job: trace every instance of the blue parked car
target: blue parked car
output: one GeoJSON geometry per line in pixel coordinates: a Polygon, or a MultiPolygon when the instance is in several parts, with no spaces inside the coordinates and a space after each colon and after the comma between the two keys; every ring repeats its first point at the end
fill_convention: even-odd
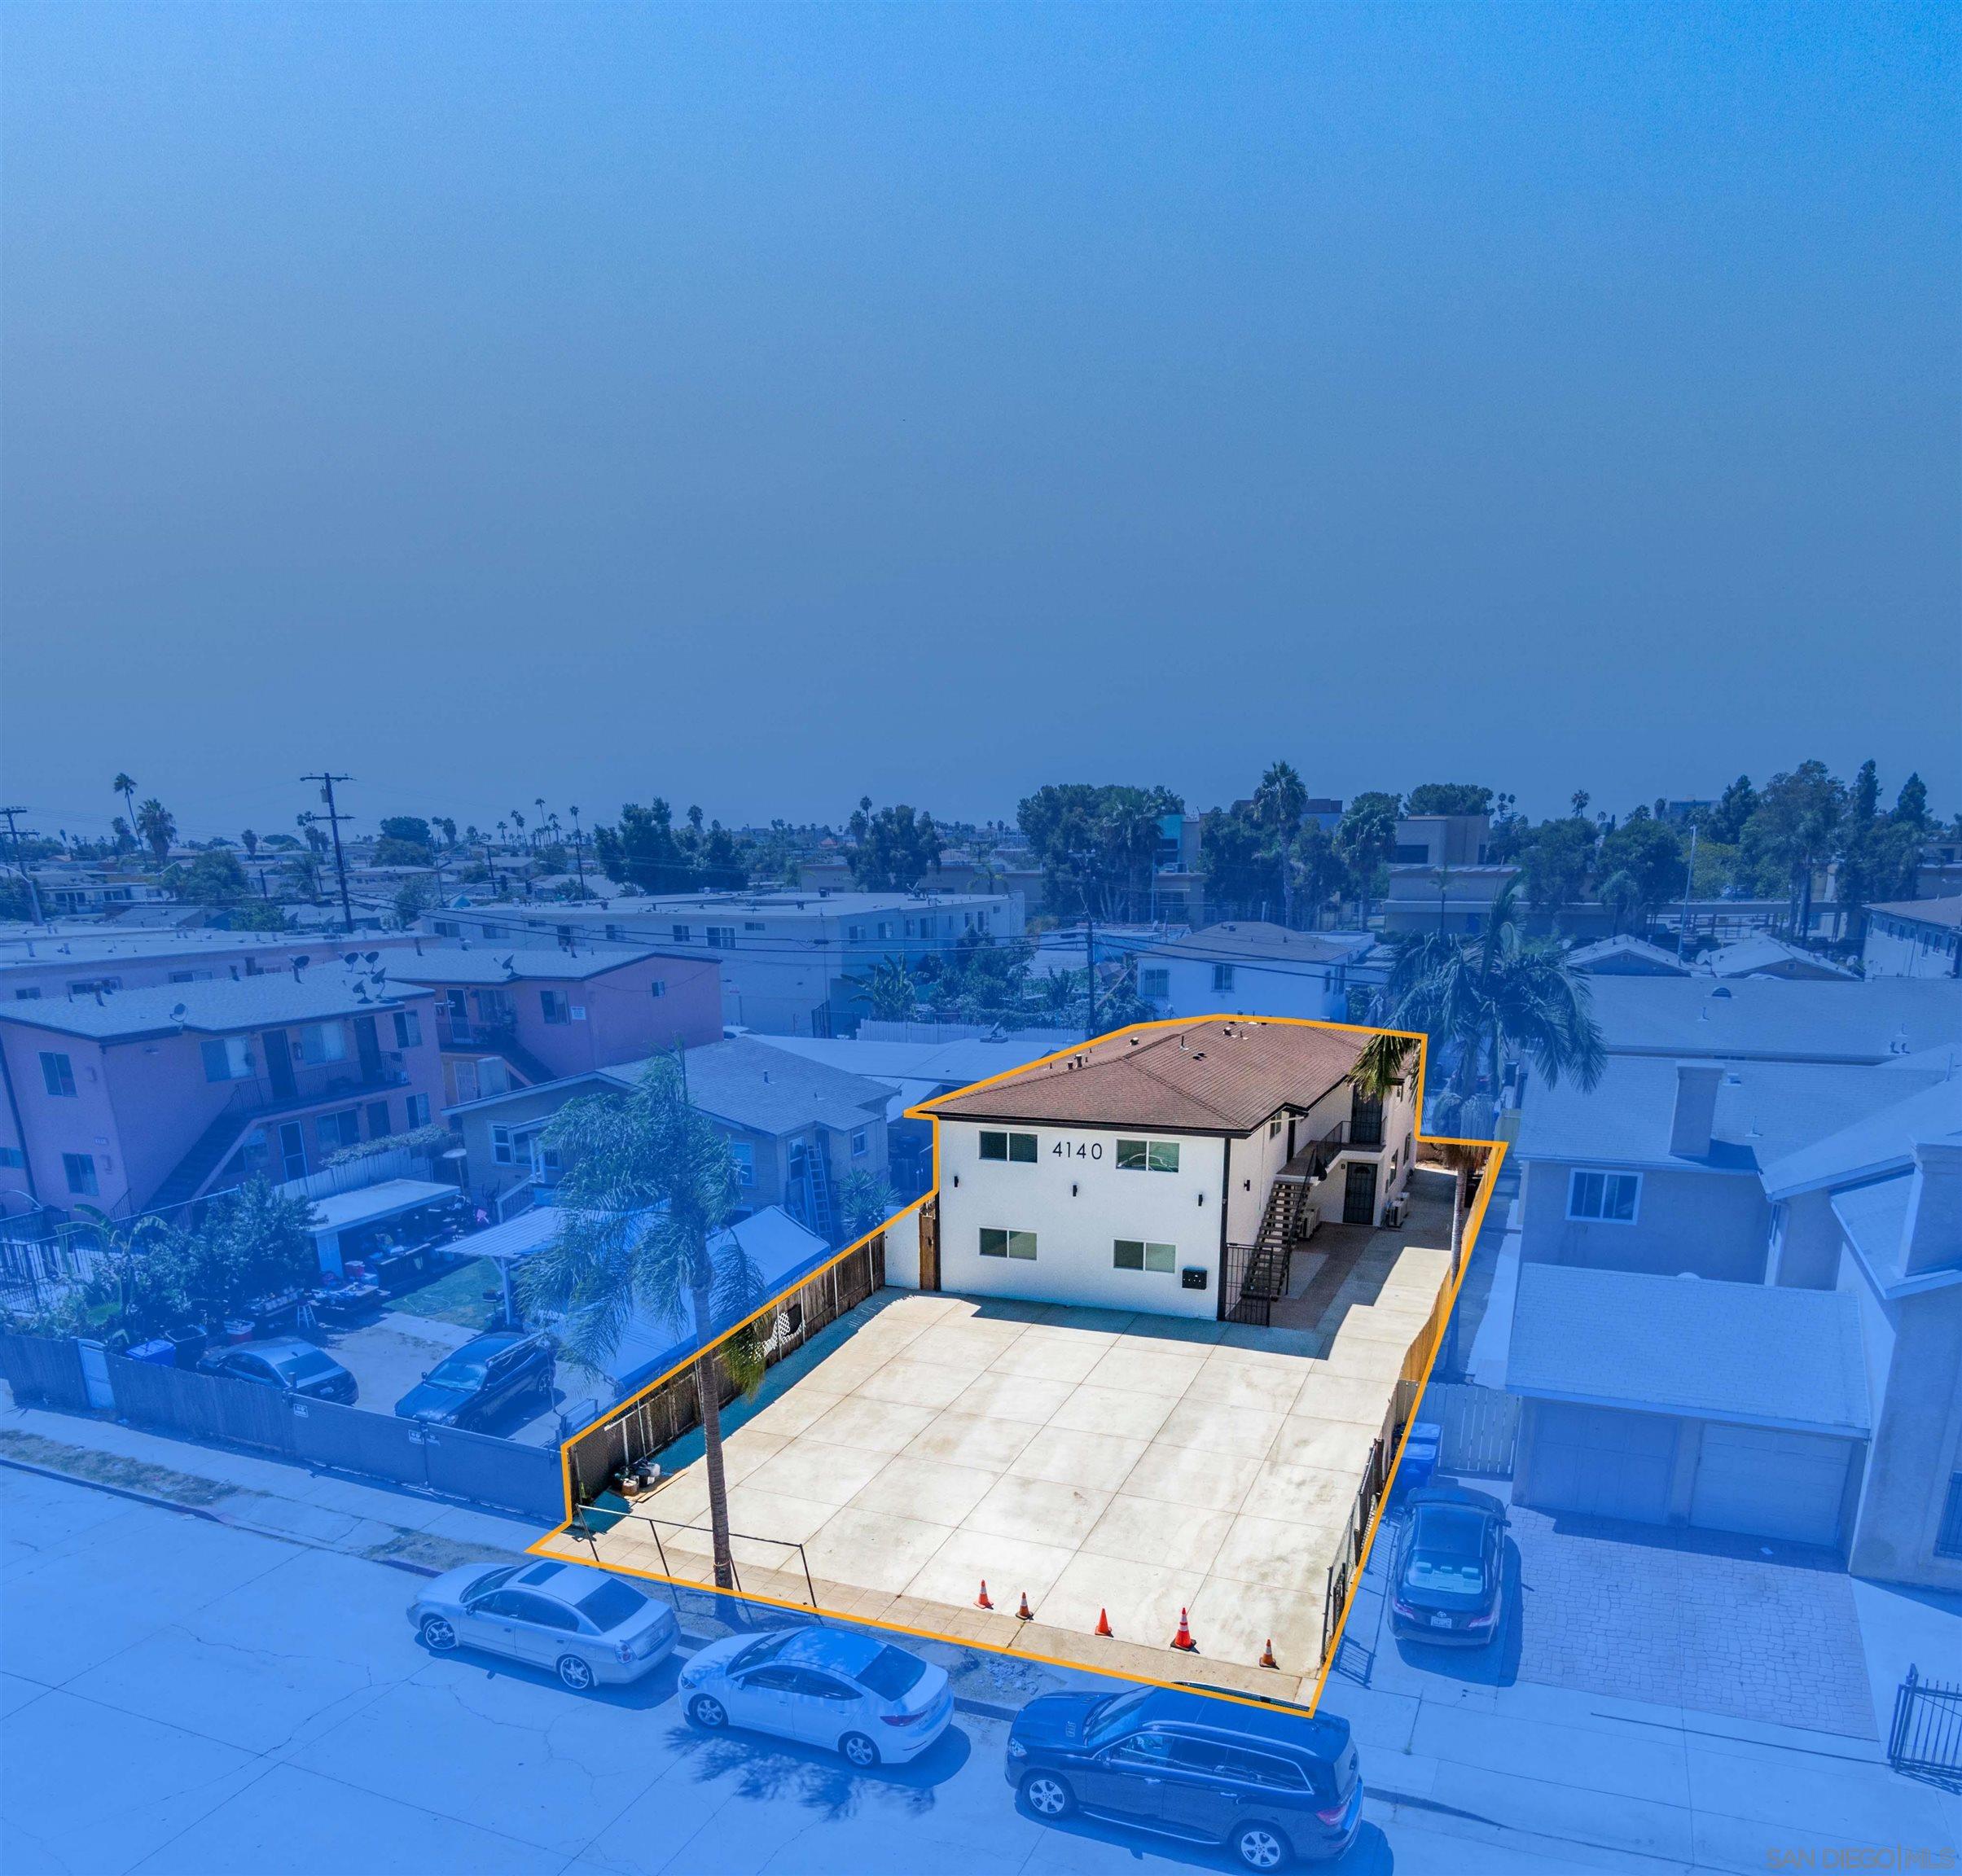
{"type": "Polygon", "coordinates": [[[1271,1870],[1293,1859],[1323,1860],[1342,1854],[1358,1833],[1363,1790],[1348,1721],[1277,1703],[1253,1703],[1148,1686],[1115,1694],[1060,1693],[1034,1698],[1016,1716],[1007,1748],[1006,1775],[1031,1813],[1053,1822],[1078,1812],[1192,1843],[1227,1848],[1249,1869],[1271,1870]]]}

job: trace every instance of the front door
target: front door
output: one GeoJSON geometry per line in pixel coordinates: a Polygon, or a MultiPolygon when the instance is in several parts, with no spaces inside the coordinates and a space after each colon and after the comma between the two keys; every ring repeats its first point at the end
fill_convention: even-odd
{"type": "Polygon", "coordinates": [[[261,1032],[268,1079],[273,1099],[276,1102],[296,1098],[297,1091],[287,1036],[283,1029],[272,1029],[261,1032]]]}
{"type": "Polygon", "coordinates": [[[1345,1190],[1343,1223],[1373,1225],[1379,1168],[1372,1162],[1352,1159],[1347,1163],[1345,1190]]]}
{"type": "Polygon", "coordinates": [[[306,1168],[303,1128],[297,1120],[281,1123],[279,1131],[279,1143],[283,1178],[288,1181],[297,1180],[306,1177],[306,1168]]]}
{"type": "Polygon", "coordinates": [[[382,1059],[379,1043],[375,1019],[371,1016],[361,1016],[355,1019],[354,1026],[357,1041],[360,1075],[363,1082],[371,1083],[381,1079],[382,1059]]]}

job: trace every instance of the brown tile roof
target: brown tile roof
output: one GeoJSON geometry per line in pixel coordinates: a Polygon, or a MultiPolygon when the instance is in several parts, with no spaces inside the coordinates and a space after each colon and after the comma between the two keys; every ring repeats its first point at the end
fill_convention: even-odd
{"type": "Polygon", "coordinates": [[[1045,1120],[1086,1124],[1131,1124],[1191,1131],[1248,1133],[1284,1106],[1306,1107],[1336,1086],[1351,1070],[1367,1037],[1365,1032],[1264,1019],[1208,1018],[1171,1025],[1148,1025],[1117,1032],[1051,1063],[1034,1064],[985,1085],[924,1104],[921,1111],[950,1118],[1045,1120]]]}

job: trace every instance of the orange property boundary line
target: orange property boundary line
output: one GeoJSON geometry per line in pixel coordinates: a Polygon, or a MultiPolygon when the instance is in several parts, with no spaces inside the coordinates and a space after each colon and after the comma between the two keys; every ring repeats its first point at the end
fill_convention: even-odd
{"type": "MultiPolygon", "coordinates": [[[[844,1247],[718,1336],[612,1406],[562,1444],[560,1453],[567,1518],[526,1547],[526,1554],[557,1557],[544,1546],[569,1532],[576,1510],[570,1448],[592,1427],[625,1416],[640,1401],[772,1311],[784,1296],[819,1277],[938,1195],[940,1189],[940,1117],[933,1111],[938,1102],[967,1094],[1079,1053],[1090,1044],[1079,1043],[971,1084],[905,1111],[906,1117],[930,1120],[933,1123],[933,1180],[928,1191],[844,1247]]],[[[609,1562],[601,1568],[709,1595],[733,1594],[744,1601],[941,1642],[947,1642],[1108,1678],[1119,1678],[1179,1691],[1193,1691],[1189,1684],[1160,1680],[1056,1656],[1051,1656],[749,1592],[722,1591],[692,1580],[609,1562]]],[[[1505,1154],[1506,1142],[1423,1134],[1420,1129],[1414,1136],[1419,1145],[1472,1146],[1488,1151],[1477,1201],[1464,1221],[1458,1270],[1451,1282],[1442,1322],[1447,1326],[1464,1283],[1505,1154]]],[[[1423,1033],[1282,1016],[1244,1016],[1236,1014],[1162,1019],[1133,1025],[1111,1033],[1186,1028],[1210,1020],[1272,1023],[1354,1032],[1369,1037],[1396,1034],[1416,1043],[1418,1058],[1416,1115],[1422,1120],[1429,1043],[1423,1033]]],[[[1367,1569],[1389,1495],[1387,1484],[1376,1506],[1309,1706],[1317,1712],[1367,1569]]],[[[1387,1476],[1394,1479],[1446,1337],[1441,1330],[1429,1354],[1387,1476]]],[[[1257,1696],[1208,1688],[1209,1696],[1248,1705],[1264,1704],[1257,1696]]]]}

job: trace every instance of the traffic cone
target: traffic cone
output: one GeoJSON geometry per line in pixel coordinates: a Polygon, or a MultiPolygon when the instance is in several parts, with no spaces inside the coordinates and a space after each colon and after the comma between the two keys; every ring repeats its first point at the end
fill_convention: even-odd
{"type": "Polygon", "coordinates": [[[1258,1663],[1262,1668],[1271,1669],[1278,1668],[1278,1662],[1275,1655],[1271,1637],[1266,1642],[1258,1663]]]}
{"type": "Polygon", "coordinates": [[[979,1595],[977,1599],[977,1606],[985,1610],[992,1610],[994,1606],[989,1595],[985,1578],[981,1582],[979,1595]]]}
{"type": "Polygon", "coordinates": [[[1095,1635],[1104,1637],[1111,1637],[1113,1633],[1108,1621],[1107,1611],[1100,1607],[1099,1618],[1094,1631],[1095,1635]]]}
{"type": "Polygon", "coordinates": [[[1182,1651],[1196,1651],[1196,1645],[1190,1630],[1187,1609],[1182,1606],[1178,1630],[1170,1644],[1171,1648],[1182,1651]]]}
{"type": "Polygon", "coordinates": [[[1020,1604],[1016,1615],[1019,1620],[1027,1621],[1033,1620],[1033,1615],[1025,1592],[1021,1595],[1020,1604]]]}

